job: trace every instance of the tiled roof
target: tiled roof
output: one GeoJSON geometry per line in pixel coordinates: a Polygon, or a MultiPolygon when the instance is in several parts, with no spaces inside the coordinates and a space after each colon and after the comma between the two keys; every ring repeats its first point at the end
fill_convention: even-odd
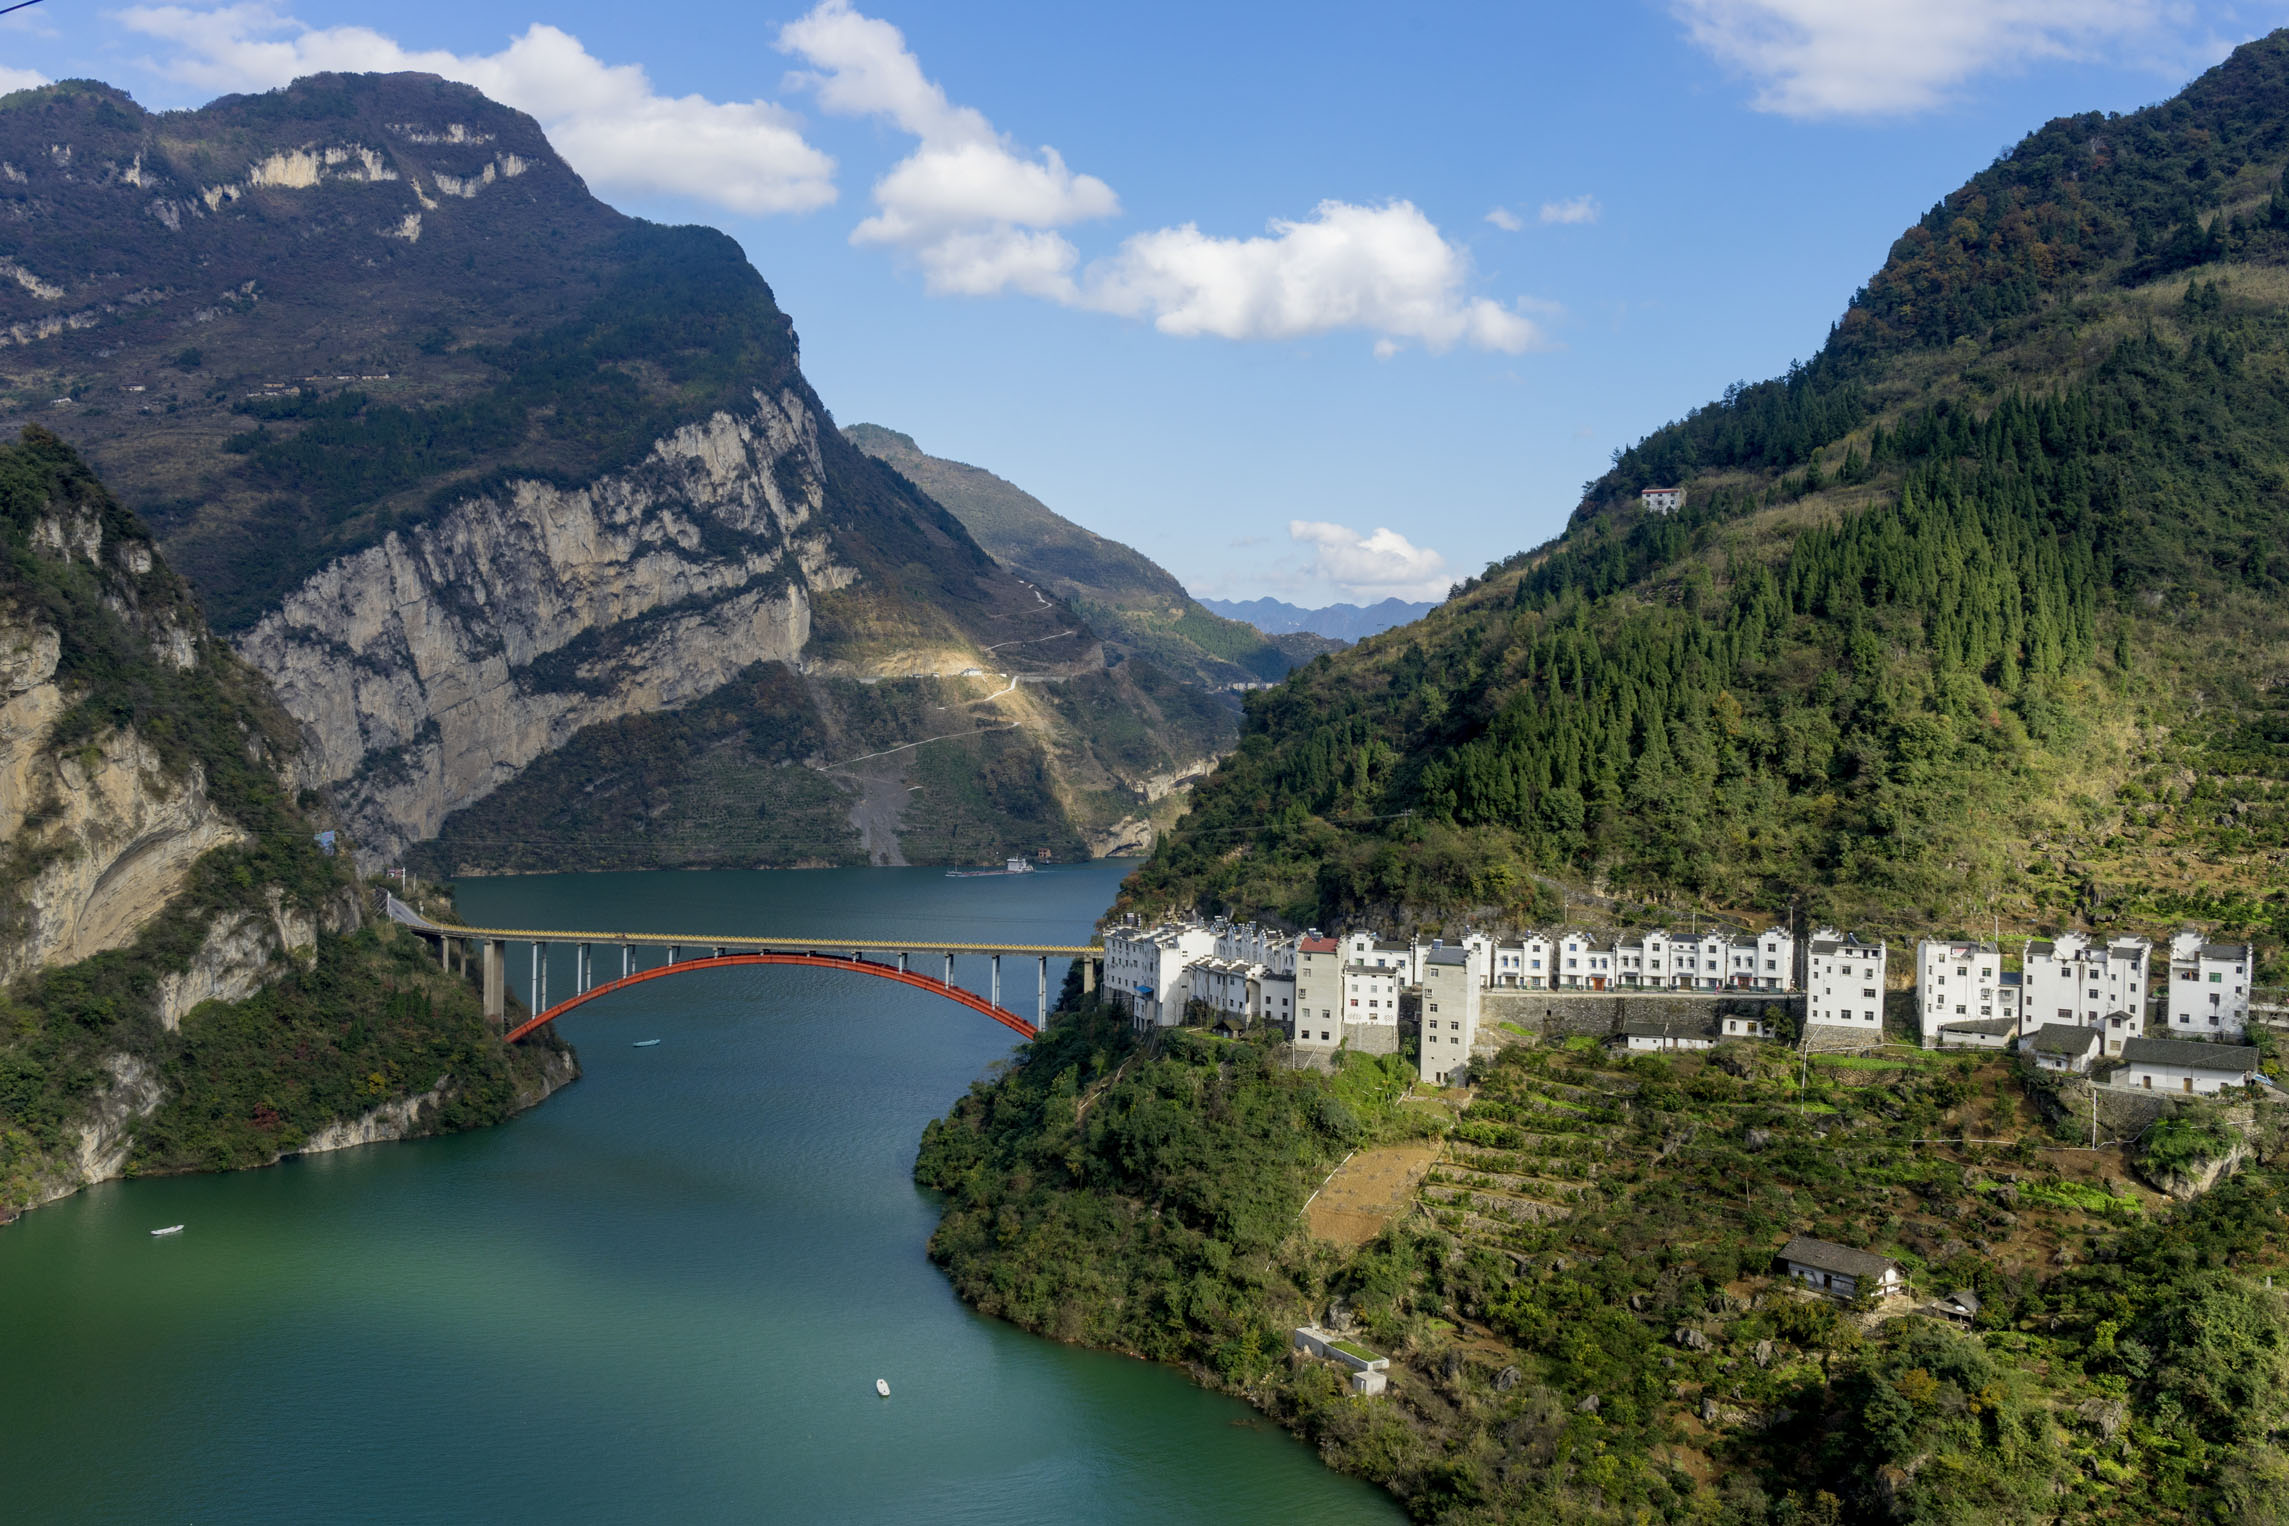
{"type": "Polygon", "coordinates": [[[2253,1072],[2259,1063],[2259,1051],[2253,1047],[2219,1045],[2196,1040],[2136,1037],[2124,1040],[2123,1059],[2127,1062],[2238,1073],[2253,1072]]]}
{"type": "Polygon", "coordinates": [[[1442,965],[1462,965],[1467,966],[1469,957],[1467,950],[1460,948],[1435,948],[1428,951],[1424,956],[1426,963],[1442,965]]]}
{"type": "Polygon", "coordinates": [[[1950,1032],[1962,1032],[1989,1035],[2009,1035],[2015,1031],[2017,1020],[2010,1018],[1999,1018],[1942,1024],[1939,1031],[1943,1034],[1950,1032]]]}
{"type": "Polygon", "coordinates": [[[2053,1023],[2041,1027],[2031,1040],[2032,1049],[2042,1053],[2068,1055],[2087,1054],[2101,1039],[2096,1029],[2068,1024],[2053,1023]]]}
{"type": "Polygon", "coordinates": [[[1789,1241],[1779,1253],[1783,1260],[1831,1272],[1843,1272],[1856,1278],[1881,1276],[1885,1271],[1895,1268],[1896,1263],[1873,1253],[1804,1236],[1797,1236],[1789,1241]]]}
{"type": "Polygon", "coordinates": [[[2206,944],[2200,948],[2200,957],[2207,960],[2234,962],[2246,962],[2250,953],[2249,945],[2228,945],[2206,944]]]}
{"type": "Polygon", "coordinates": [[[1316,954],[1336,952],[1339,946],[1337,940],[1325,937],[1301,939],[1297,945],[1299,952],[1316,954]]]}
{"type": "Polygon", "coordinates": [[[1713,1037],[1707,1019],[1676,1017],[1672,1018],[1636,1018],[1625,1020],[1622,1031],[1625,1036],[1691,1037],[1713,1037]]]}

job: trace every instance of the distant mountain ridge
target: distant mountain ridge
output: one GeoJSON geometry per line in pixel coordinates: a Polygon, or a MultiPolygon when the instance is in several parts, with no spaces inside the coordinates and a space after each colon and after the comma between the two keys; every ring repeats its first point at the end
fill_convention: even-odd
{"type": "Polygon", "coordinates": [[[1419,619],[1438,606],[1433,602],[1409,602],[1390,597],[1371,605],[1339,603],[1318,608],[1306,608],[1268,597],[1242,601],[1207,599],[1198,601],[1217,614],[1248,623],[1272,636],[1303,631],[1343,641],[1355,641],[1419,619]]]}
{"type": "Polygon", "coordinates": [[[1272,632],[1218,616],[1190,597],[1176,578],[1137,550],[1077,525],[1012,483],[985,469],[924,453],[909,435],[863,422],[846,427],[844,435],[862,450],[895,469],[959,518],[987,552],[1018,575],[1071,602],[1101,628],[1111,646],[1125,654],[1148,657],[1220,688],[1275,679],[1329,647],[1295,631],[1272,632]]]}
{"type": "Polygon", "coordinates": [[[846,442],[802,373],[794,324],[733,240],[711,229],[647,224],[598,202],[530,118],[432,75],[312,75],[280,90],[157,115],[98,82],[72,81],[0,98],[0,426],[35,418],[74,444],[151,527],[215,625],[260,670],[311,738],[312,782],[333,789],[370,864],[444,836],[430,867],[477,871],[637,865],[971,861],[1045,849],[1064,856],[1137,844],[1146,819],[1233,736],[1229,697],[1108,654],[1086,615],[1009,573],[925,492],[846,442]]]}

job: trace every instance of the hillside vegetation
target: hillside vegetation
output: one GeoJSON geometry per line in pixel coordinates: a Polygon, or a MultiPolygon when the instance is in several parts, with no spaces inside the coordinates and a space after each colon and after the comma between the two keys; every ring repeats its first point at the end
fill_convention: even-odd
{"type": "Polygon", "coordinates": [[[150,536],[56,436],[30,429],[0,453],[0,623],[13,667],[0,717],[8,782],[6,858],[0,860],[0,955],[21,974],[0,992],[0,1218],[109,1174],[262,1166],[303,1147],[329,1125],[434,1092],[404,1131],[432,1132],[498,1121],[571,1076],[570,1055],[553,1041],[511,1052],[487,1028],[473,987],[443,975],[415,941],[364,925],[347,855],[326,856],[314,834],[332,822],[323,799],[292,786],[299,736],[258,675],[206,632],[187,588],[155,554],[150,536]],[[51,955],[56,925],[96,921],[107,889],[136,884],[146,891],[102,950],[77,958],[51,955]],[[171,850],[169,821],[198,820],[201,798],[223,830],[175,876],[152,876],[171,850]],[[26,651],[52,650],[55,666],[44,676],[19,666],[26,651]],[[102,871],[92,892],[81,892],[76,868],[92,859],[102,871]],[[227,999],[170,998],[186,988],[231,991],[227,999]]]}
{"type": "Polygon", "coordinates": [[[1131,885],[1134,904],[1234,909],[1303,923],[1366,915],[1421,921],[1554,918],[1569,895],[1628,911],[1801,912],[1878,927],[2176,921],[2289,932],[2289,403],[2289,198],[2289,37],[2249,43],[2171,102],[2130,115],[2065,118],[2034,134],[1909,229],[1811,362],[1726,396],[1618,454],[1556,542],[1493,565],[1428,618],[1311,665],[1250,705],[1239,752],[1199,791],[1192,816],[1131,885]],[[1686,484],[1688,507],[1663,519],[1637,507],[1642,486],[1686,484]]]}
{"type": "Polygon", "coordinates": [[[2132,1181],[2249,1142],[2275,1161],[2280,1125],[2268,1116],[2172,1126],[2137,1159],[2079,1148],[2078,1118],[2053,1131],[2044,1086],[2002,1057],[1821,1060],[1799,1088],[1794,1057],[1742,1043],[1706,1055],[1616,1057],[1586,1044],[1527,1042],[1483,1059],[1465,1110],[1407,1098],[1397,1062],[1352,1055],[1336,1075],[1290,1069],[1278,1044],[1171,1029],[1140,1046],[1118,1014],[1087,1010],[1060,1019],[1015,1069],[978,1087],[925,1136],[915,1176],[947,1199],[931,1252],[969,1302],[1035,1331],[1188,1365],[1201,1381],[1242,1395],[1303,1435],[1332,1463],[1390,1487],[1416,1520],[1751,1523],[2157,1521],[2279,1522],[2289,1476],[2289,1299],[2267,1281],[2289,1271],[2279,1170],[2251,1168],[2188,1205],[2132,1181]],[[1306,1201],[1349,1151],[1445,1130],[1447,1149],[1410,1211],[1351,1253],[1308,1233],[1306,1201]],[[1965,1289],[1981,1300],[1970,1332],[1919,1314],[1838,1306],[1782,1278],[1774,1255],[1793,1233],[1818,1234],[1897,1257],[1921,1301],[1965,1289]],[[1290,1329],[1329,1318],[1393,1363],[1389,1396],[1353,1398],[1332,1366],[1290,1356],[1290,1329]]]}

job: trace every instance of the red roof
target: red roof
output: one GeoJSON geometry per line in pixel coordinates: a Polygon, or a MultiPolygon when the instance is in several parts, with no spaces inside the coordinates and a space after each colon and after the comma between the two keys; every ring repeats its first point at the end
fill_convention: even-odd
{"type": "Polygon", "coordinates": [[[1339,944],[1335,938],[1306,938],[1299,941],[1298,948],[1301,953],[1329,953],[1337,951],[1339,944]]]}

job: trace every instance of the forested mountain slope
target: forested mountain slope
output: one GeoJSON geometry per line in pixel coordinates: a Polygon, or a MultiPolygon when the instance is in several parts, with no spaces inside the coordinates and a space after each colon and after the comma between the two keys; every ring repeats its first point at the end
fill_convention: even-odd
{"type": "MultiPolygon", "coordinates": [[[[988,825],[980,837],[1078,849],[1146,813],[1164,780],[1198,770],[1230,730],[1223,707],[1153,698],[1156,678],[1111,671],[1087,622],[1004,571],[936,503],[845,441],[802,376],[793,325],[733,241],[711,230],[641,223],[596,202],[531,121],[467,88],[422,75],[326,76],[185,112],[152,114],[98,83],[65,83],[0,99],[0,399],[78,444],[127,502],[142,508],[211,616],[313,734],[315,761],[371,853],[392,856],[548,759],[552,798],[597,802],[639,862],[684,862],[655,813],[677,786],[628,768],[635,745],[613,729],[724,694],[763,703],[790,691],[757,670],[776,665],[833,738],[787,812],[759,794],[709,842],[742,841],[743,863],[900,854],[901,831],[931,832],[941,796],[988,825]],[[863,777],[832,771],[845,758],[961,730],[1003,737],[997,752],[952,750],[940,789],[915,793],[896,762],[863,777]],[[871,685],[934,729],[874,728],[871,685]],[[961,679],[970,670],[1026,677],[1016,688],[961,679]]],[[[525,810],[465,838],[478,868],[592,863],[597,821],[525,810]]],[[[733,717],[737,734],[770,736],[801,715],[768,707],[733,717]]]]}
{"type": "Polygon", "coordinates": [[[495,1121],[571,1076],[570,1057],[553,1043],[511,1051],[486,1029],[475,990],[444,975],[412,940],[366,926],[348,855],[327,856],[315,834],[330,823],[323,799],[310,791],[299,730],[258,675],[208,632],[185,585],[157,556],[150,536],[55,435],[33,428],[0,450],[0,1131],[0,1216],[122,1173],[266,1164],[283,1153],[495,1121]]]}
{"type": "Polygon", "coordinates": [[[959,518],[984,549],[1019,576],[1074,604],[1122,653],[1143,656],[1216,687],[1275,679],[1336,644],[1308,636],[1272,636],[1195,601],[1172,575],[1135,549],[1090,531],[1056,513],[1031,494],[986,469],[924,453],[906,434],[870,424],[855,424],[843,431],[853,444],[897,470],[959,518]]]}
{"type": "Polygon", "coordinates": [[[1908,229],[1811,362],[1726,396],[1619,453],[1556,542],[1496,564],[1430,617],[1309,667],[1251,704],[1240,751],[1202,788],[1192,817],[1130,885],[1137,903],[1226,906],[1304,921],[1364,912],[1426,920],[1551,918],[1588,895],[1627,915],[1697,907],[1907,927],[2199,919],[2289,932],[2289,391],[2289,35],[2249,43],[2170,102],[2129,115],[2064,118],[2035,133],[1908,229]],[[1640,510],[1640,488],[1686,484],[1688,506],[1670,518],[1640,510]]]}

